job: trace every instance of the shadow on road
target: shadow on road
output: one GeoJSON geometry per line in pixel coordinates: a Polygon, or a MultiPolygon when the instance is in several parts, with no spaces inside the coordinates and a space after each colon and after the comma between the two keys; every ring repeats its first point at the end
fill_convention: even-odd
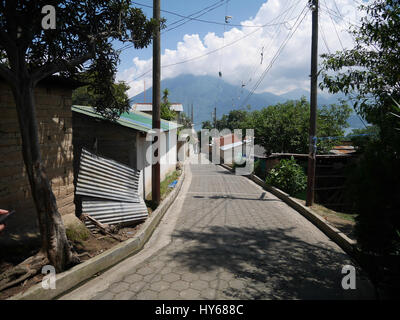
{"type": "Polygon", "coordinates": [[[293,228],[275,228],[271,230],[261,230],[256,228],[211,226],[198,232],[187,229],[177,230],[174,235],[174,239],[181,239],[190,244],[178,251],[174,251],[170,253],[172,259],[187,267],[194,272],[209,272],[224,269],[234,275],[234,279],[244,280],[246,287],[238,289],[230,288],[223,293],[227,296],[236,299],[330,299],[355,298],[360,296],[359,289],[351,292],[343,290],[341,286],[342,276],[341,272],[343,265],[352,263],[345,254],[318,243],[314,244],[307,243],[293,235],[293,228]]]}

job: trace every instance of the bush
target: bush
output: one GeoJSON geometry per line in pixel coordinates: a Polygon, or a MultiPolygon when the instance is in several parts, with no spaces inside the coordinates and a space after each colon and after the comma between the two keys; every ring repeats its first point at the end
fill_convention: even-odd
{"type": "MultiPolygon", "coordinates": [[[[263,160],[259,159],[254,162],[254,174],[258,177],[262,179],[264,179],[266,178],[265,174],[265,171],[263,167],[262,161],[265,161],[263,160]]],[[[265,168],[265,165],[264,166],[265,168]]]]}
{"type": "Polygon", "coordinates": [[[347,183],[347,192],[350,201],[353,205],[353,209],[358,215],[356,219],[355,233],[359,244],[363,251],[381,254],[400,254],[400,169],[400,158],[397,152],[378,141],[370,143],[365,149],[364,153],[357,164],[352,167],[347,183]]]}
{"type": "Polygon", "coordinates": [[[292,156],[291,159],[285,160],[281,160],[279,164],[274,167],[267,175],[266,179],[266,183],[282,190],[292,196],[296,194],[305,190],[307,185],[307,178],[301,166],[296,163],[295,159],[292,156]]]}

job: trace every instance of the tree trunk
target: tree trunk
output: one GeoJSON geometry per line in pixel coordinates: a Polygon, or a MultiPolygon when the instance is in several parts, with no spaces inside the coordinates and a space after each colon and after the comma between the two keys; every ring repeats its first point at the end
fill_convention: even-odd
{"type": "Polygon", "coordinates": [[[27,174],[29,179],[32,195],[38,216],[42,245],[42,253],[46,255],[51,265],[54,266],[57,272],[61,272],[71,265],[78,263],[79,259],[71,253],[71,249],[66,236],[65,228],[62,221],[52,189],[43,164],[40,151],[39,136],[34,100],[34,85],[29,76],[19,75],[17,85],[12,87],[13,93],[15,99],[22,141],[22,152],[27,174]]]}

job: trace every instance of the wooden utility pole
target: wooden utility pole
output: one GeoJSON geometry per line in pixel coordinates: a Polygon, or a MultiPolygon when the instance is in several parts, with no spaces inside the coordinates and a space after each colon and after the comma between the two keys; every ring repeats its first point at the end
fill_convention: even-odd
{"type": "Polygon", "coordinates": [[[317,102],[317,83],[318,77],[317,73],[318,61],[318,12],[319,0],[310,0],[312,13],[312,37],[311,60],[311,79],[310,102],[310,117],[309,140],[308,176],[307,185],[307,193],[306,206],[311,206],[314,202],[315,174],[316,168],[316,124],[317,102]]]}
{"type": "Polygon", "coordinates": [[[217,108],[215,106],[214,111],[214,128],[218,127],[217,126],[217,122],[216,111],[217,108]]]}
{"type": "MultiPolygon", "coordinates": [[[[161,52],[160,30],[160,26],[158,26],[153,37],[153,68],[152,109],[152,128],[158,133],[160,129],[160,104],[161,100],[160,96],[161,92],[160,82],[161,52]]],[[[152,199],[156,204],[160,204],[160,162],[158,158],[157,162],[152,164],[152,199]]],[[[161,19],[160,18],[160,0],[153,0],[153,17],[155,21],[159,24],[161,19]]],[[[160,136],[158,135],[157,141],[153,143],[153,157],[159,158],[160,152],[160,136]]]]}

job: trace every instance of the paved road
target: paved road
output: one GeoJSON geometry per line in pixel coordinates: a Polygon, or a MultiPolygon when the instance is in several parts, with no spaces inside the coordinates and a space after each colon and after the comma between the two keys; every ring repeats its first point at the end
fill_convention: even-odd
{"type": "Polygon", "coordinates": [[[97,278],[68,294],[62,299],[329,299],[374,298],[373,289],[358,270],[357,290],[342,290],[341,285],[342,276],[341,271],[343,265],[354,264],[342,250],[307,220],[280,200],[246,178],[234,175],[220,167],[210,164],[206,165],[186,165],[186,178],[179,196],[167,213],[151,239],[140,253],[124,261],[97,278]]]}

